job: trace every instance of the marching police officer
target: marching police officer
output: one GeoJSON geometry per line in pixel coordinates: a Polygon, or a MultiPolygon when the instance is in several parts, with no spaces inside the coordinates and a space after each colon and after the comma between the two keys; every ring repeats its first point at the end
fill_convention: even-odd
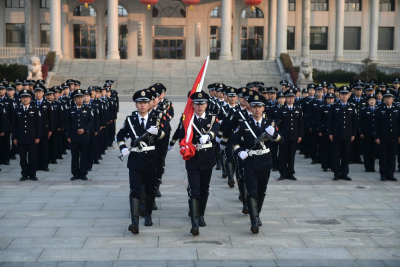
{"type": "Polygon", "coordinates": [[[367,100],[369,107],[365,108],[361,110],[359,125],[359,132],[360,136],[363,141],[362,148],[363,146],[363,152],[364,164],[366,172],[375,172],[375,161],[378,149],[378,145],[376,144],[374,136],[375,124],[376,96],[372,95],[367,96],[367,100]]]}
{"type": "Polygon", "coordinates": [[[263,204],[266,193],[266,190],[272,166],[272,159],[270,151],[270,142],[268,138],[263,138],[255,145],[255,140],[262,137],[264,131],[274,142],[283,141],[283,140],[276,130],[270,125],[270,121],[262,117],[266,101],[264,97],[254,93],[248,100],[251,107],[253,118],[246,121],[241,122],[232,137],[233,141],[233,150],[244,162],[244,166],[245,180],[247,192],[247,201],[250,215],[251,225],[251,232],[255,234],[259,232],[259,227],[262,223],[259,217],[263,204]],[[242,142],[242,137],[245,141],[242,142]]]}
{"type": "Polygon", "coordinates": [[[351,103],[348,103],[349,93],[347,85],[339,88],[340,97],[340,101],[336,103],[332,106],[333,109],[328,119],[328,134],[331,141],[332,141],[333,153],[332,169],[334,173],[334,180],[336,181],[340,179],[351,181],[352,179],[348,177],[349,169],[348,165],[349,163],[349,158],[351,142],[354,140],[357,128],[357,117],[355,105],[351,103]]]}
{"type": "Polygon", "coordinates": [[[52,134],[49,139],[49,162],[52,164],[57,164],[58,148],[58,144],[60,140],[60,134],[63,127],[64,129],[64,120],[65,116],[63,104],[60,102],[55,100],[54,96],[56,87],[54,87],[47,90],[45,94],[46,100],[50,103],[53,121],[52,130],[53,128],[52,134]]]}
{"type": "Polygon", "coordinates": [[[40,141],[42,136],[41,132],[42,130],[42,124],[40,108],[30,104],[32,97],[32,93],[28,90],[25,89],[20,91],[21,105],[16,106],[13,111],[12,122],[12,137],[13,143],[17,146],[20,157],[20,163],[22,171],[21,170],[22,177],[19,181],[23,181],[30,179],[34,181],[39,180],[36,176],[36,169],[37,145],[40,141]]]}
{"type": "MultiPolygon", "coordinates": [[[[190,231],[193,235],[199,235],[199,226],[205,226],[204,215],[208,199],[210,182],[213,168],[216,164],[216,160],[214,156],[214,150],[212,140],[217,136],[219,125],[218,120],[215,115],[205,113],[208,103],[209,95],[203,91],[193,93],[190,97],[193,101],[194,116],[193,123],[188,126],[192,127],[193,137],[192,142],[196,147],[196,151],[194,156],[185,161],[189,184],[188,191],[190,199],[189,200],[189,208],[191,217],[192,227],[190,231]]],[[[179,142],[186,136],[185,128],[183,126],[180,131],[179,142]]]]}
{"type": "Polygon", "coordinates": [[[70,179],[73,181],[78,179],[87,180],[88,166],[87,162],[90,137],[91,132],[94,131],[94,116],[93,111],[90,107],[83,105],[83,90],[79,89],[73,91],[72,97],[75,101],[75,105],[71,106],[67,112],[66,119],[66,127],[67,139],[71,146],[71,171],[74,176],[70,179]]]}
{"type": "Polygon", "coordinates": [[[320,157],[322,153],[320,144],[321,142],[320,137],[317,130],[318,125],[317,124],[317,118],[319,114],[319,110],[321,105],[325,102],[323,98],[323,88],[322,84],[317,84],[315,87],[315,98],[310,101],[308,111],[307,117],[308,119],[309,131],[311,135],[311,153],[312,163],[310,164],[315,164],[320,163],[320,157]]]}
{"type": "Polygon", "coordinates": [[[326,103],[320,106],[319,113],[317,117],[317,132],[321,139],[321,149],[324,153],[321,153],[321,166],[324,172],[328,172],[328,169],[332,169],[332,143],[329,138],[328,129],[328,119],[333,109],[332,108],[333,102],[334,104],[335,97],[333,93],[327,93],[325,96],[325,101],[326,103]]]}

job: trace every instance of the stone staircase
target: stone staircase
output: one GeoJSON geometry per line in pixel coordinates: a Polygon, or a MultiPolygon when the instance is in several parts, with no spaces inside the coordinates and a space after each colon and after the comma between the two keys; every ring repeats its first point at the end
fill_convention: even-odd
{"type": "MultiPolygon", "coordinates": [[[[191,88],[202,65],[203,61],[184,61],[174,60],[164,61],[160,60],[148,61],[134,61],[120,60],[116,61],[104,60],[84,60],[76,59],[72,60],[62,59],[60,62],[56,73],[51,77],[50,86],[59,85],[69,78],[81,80],[82,84],[81,88],[85,89],[89,86],[100,86],[104,84],[104,81],[110,79],[115,81],[115,88],[119,91],[121,95],[131,95],[136,90],[146,88],[155,83],[160,82],[164,84],[167,88],[169,95],[185,95],[191,88]]],[[[244,86],[249,82],[256,81],[264,82],[266,86],[278,86],[282,77],[277,64],[275,61],[210,61],[207,71],[203,89],[206,89],[208,84],[212,83],[221,82],[231,86],[237,87],[244,86]]]]}

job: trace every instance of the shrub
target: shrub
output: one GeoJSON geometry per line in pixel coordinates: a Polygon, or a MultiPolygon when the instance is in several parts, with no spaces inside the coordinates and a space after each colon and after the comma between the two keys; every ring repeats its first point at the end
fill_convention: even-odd
{"type": "Polygon", "coordinates": [[[10,64],[8,65],[4,63],[5,64],[0,64],[0,79],[6,78],[8,81],[12,81],[16,79],[26,79],[28,75],[28,67],[24,65],[16,64],[18,63],[10,64]]]}
{"type": "Polygon", "coordinates": [[[45,60],[43,64],[44,65],[48,66],[48,71],[52,71],[54,67],[55,63],[56,56],[55,52],[48,52],[48,53],[45,60]]]}
{"type": "Polygon", "coordinates": [[[314,82],[319,83],[323,82],[323,81],[335,83],[337,82],[346,83],[351,83],[355,81],[356,79],[357,73],[353,72],[345,71],[340,69],[332,71],[326,71],[315,69],[313,69],[313,76],[314,82]]]}
{"type": "Polygon", "coordinates": [[[294,84],[295,83],[296,83],[298,79],[299,69],[299,67],[294,67],[291,60],[290,56],[286,53],[282,53],[281,55],[280,53],[280,58],[284,66],[286,73],[289,73],[294,84]]]}
{"type": "Polygon", "coordinates": [[[47,81],[46,80],[48,75],[49,70],[49,66],[43,64],[41,67],[42,75],[43,80],[47,81]]]}

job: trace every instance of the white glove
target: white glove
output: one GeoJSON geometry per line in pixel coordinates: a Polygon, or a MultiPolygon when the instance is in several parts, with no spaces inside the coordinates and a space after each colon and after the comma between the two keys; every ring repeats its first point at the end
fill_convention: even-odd
{"type": "Polygon", "coordinates": [[[216,142],[219,143],[221,142],[221,138],[217,137],[216,138],[216,142]]]}
{"type": "Polygon", "coordinates": [[[174,147],[175,146],[170,146],[170,144],[168,147],[168,151],[171,151],[174,147]]]}
{"type": "Polygon", "coordinates": [[[248,153],[246,151],[242,151],[239,153],[239,157],[243,160],[244,160],[248,157],[248,153]]]}
{"type": "Polygon", "coordinates": [[[273,135],[275,131],[274,127],[270,126],[269,126],[265,129],[266,131],[269,135],[273,136],[273,135]]]}
{"type": "Polygon", "coordinates": [[[220,149],[223,150],[224,150],[226,146],[221,144],[220,145],[220,149]]]}
{"type": "Polygon", "coordinates": [[[130,152],[129,152],[128,148],[123,148],[121,152],[123,156],[125,156],[129,155],[130,152]]]}
{"type": "Polygon", "coordinates": [[[147,132],[151,133],[149,134],[157,135],[158,133],[158,128],[155,126],[151,126],[148,130],[147,128],[147,132]]]}
{"type": "Polygon", "coordinates": [[[200,143],[203,144],[205,144],[210,138],[210,136],[208,135],[203,135],[200,139],[200,143]]]}

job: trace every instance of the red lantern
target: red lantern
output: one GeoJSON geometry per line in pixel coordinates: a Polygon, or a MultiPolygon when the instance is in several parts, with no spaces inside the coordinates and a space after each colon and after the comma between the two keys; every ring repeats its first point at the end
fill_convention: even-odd
{"type": "Polygon", "coordinates": [[[87,8],[88,8],[88,4],[91,3],[95,2],[93,1],[95,0],[78,0],[78,2],[83,3],[84,3],[84,7],[87,8]]]}
{"type": "Polygon", "coordinates": [[[251,6],[251,10],[254,11],[254,6],[256,6],[260,4],[261,4],[262,0],[244,0],[244,3],[249,6],[251,6]]]}
{"type": "Polygon", "coordinates": [[[149,9],[151,9],[151,5],[153,5],[157,4],[158,0],[140,0],[141,3],[145,5],[147,5],[147,9],[151,10],[149,9]]]}
{"type": "Polygon", "coordinates": [[[200,0],[182,0],[182,2],[186,5],[190,5],[190,9],[193,9],[193,5],[196,5],[200,3],[200,0]]]}

